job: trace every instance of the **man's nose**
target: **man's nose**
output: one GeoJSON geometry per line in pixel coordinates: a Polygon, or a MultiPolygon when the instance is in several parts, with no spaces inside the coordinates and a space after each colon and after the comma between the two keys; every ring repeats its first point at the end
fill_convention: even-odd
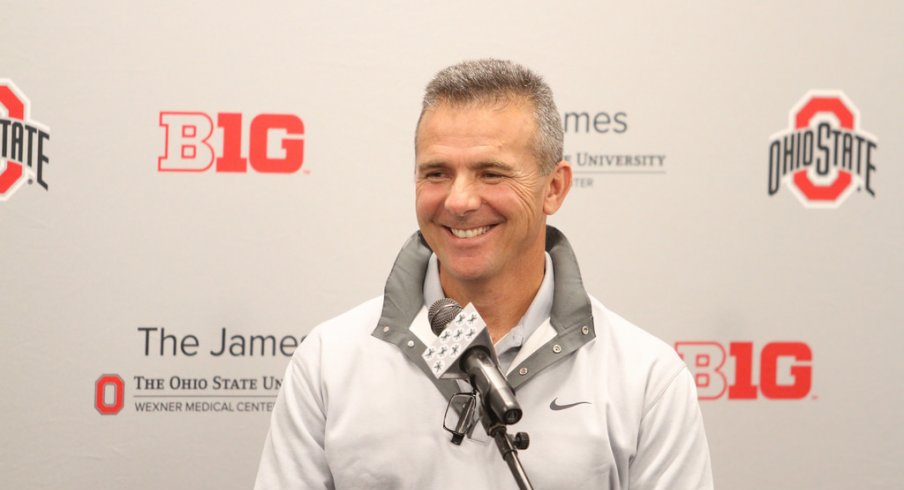
{"type": "Polygon", "coordinates": [[[479,208],[481,202],[478,184],[471,179],[459,177],[454,180],[449,190],[445,203],[446,208],[452,213],[459,216],[467,214],[479,208]]]}

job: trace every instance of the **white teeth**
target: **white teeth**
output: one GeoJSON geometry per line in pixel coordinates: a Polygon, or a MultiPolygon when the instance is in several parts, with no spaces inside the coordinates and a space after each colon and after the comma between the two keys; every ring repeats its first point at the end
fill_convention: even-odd
{"type": "Polygon", "coordinates": [[[464,230],[466,229],[460,229],[450,228],[452,232],[456,237],[463,238],[470,238],[478,236],[483,234],[487,232],[490,228],[490,226],[484,226],[482,227],[475,228],[464,230]]]}

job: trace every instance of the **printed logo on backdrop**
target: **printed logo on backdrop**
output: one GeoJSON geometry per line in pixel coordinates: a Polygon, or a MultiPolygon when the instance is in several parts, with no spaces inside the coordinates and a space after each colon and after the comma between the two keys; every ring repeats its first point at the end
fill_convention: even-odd
{"type": "Polygon", "coordinates": [[[731,342],[726,345],[712,341],[680,341],[675,343],[675,348],[694,376],[700,400],[714,400],[725,398],[732,400],[752,400],[760,398],[775,400],[798,400],[807,398],[816,399],[811,393],[813,374],[813,355],[810,346],[803,342],[768,342],[759,350],[759,356],[753,342],[731,342]]]}
{"type": "Polygon", "coordinates": [[[305,338],[291,335],[256,334],[248,335],[232,332],[223,327],[215,335],[207,336],[175,332],[164,327],[137,327],[140,349],[137,353],[139,358],[162,360],[164,367],[126,375],[121,372],[101,374],[94,382],[94,407],[100,415],[116,415],[124,410],[142,414],[162,413],[173,414],[219,413],[226,414],[271,413],[282,381],[281,374],[261,373],[258,367],[237,375],[228,365],[231,359],[244,359],[289,358],[305,338]],[[182,367],[175,373],[166,365],[168,361],[179,361],[178,366],[185,366],[185,359],[203,359],[203,370],[230,371],[229,376],[223,373],[212,375],[199,371],[186,370],[182,367]]]}
{"type": "Polygon", "coordinates": [[[786,187],[807,208],[835,209],[855,193],[875,195],[874,185],[875,181],[877,138],[862,129],[858,110],[842,91],[813,90],[807,93],[789,112],[789,128],[770,136],[769,157],[768,192],[771,197],[786,187]]]}
{"type": "Polygon", "coordinates": [[[10,79],[0,79],[0,202],[6,201],[26,183],[30,185],[36,182],[47,191],[49,188],[43,174],[44,166],[51,162],[47,153],[47,142],[50,137],[49,128],[31,119],[30,112],[31,105],[28,99],[10,79]]]}
{"type": "Polygon", "coordinates": [[[251,169],[259,173],[292,174],[301,170],[304,160],[304,124],[300,117],[290,114],[259,114],[250,119],[246,133],[242,113],[217,113],[214,118],[204,112],[162,111],[159,115],[159,126],[164,129],[164,151],[157,161],[158,172],[202,173],[212,169],[219,173],[246,173],[251,169]]]}
{"type": "Polygon", "coordinates": [[[566,146],[564,159],[572,164],[574,176],[573,185],[578,188],[591,188],[599,175],[612,174],[653,175],[666,173],[666,155],[658,152],[636,151],[612,151],[613,140],[629,132],[628,112],[590,111],[577,110],[564,113],[562,119],[566,140],[566,146]]]}

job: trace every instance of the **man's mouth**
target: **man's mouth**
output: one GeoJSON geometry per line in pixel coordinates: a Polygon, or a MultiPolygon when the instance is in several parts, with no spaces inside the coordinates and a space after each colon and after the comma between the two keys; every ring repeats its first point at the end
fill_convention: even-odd
{"type": "Polygon", "coordinates": [[[459,238],[472,238],[483,234],[490,230],[491,226],[484,226],[468,229],[463,229],[449,228],[453,235],[459,238]]]}

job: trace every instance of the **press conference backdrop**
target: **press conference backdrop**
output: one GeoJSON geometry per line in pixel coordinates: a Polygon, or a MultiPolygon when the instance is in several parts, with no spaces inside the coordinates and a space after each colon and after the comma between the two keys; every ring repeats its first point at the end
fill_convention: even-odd
{"type": "Polygon", "coordinates": [[[697,377],[717,487],[725,489],[807,489],[902,488],[902,387],[904,203],[901,139],[904,132],[904,15],[901,2],[311,2],[3,2],[0,18],[0,374],[0,488],[250,488],[275,397],[290,354],[313,326],[379,293],[400,244],[415,230],[412,139],[423,87],[436,70],[463,59],[494,57],[517,60],[545,75],[555,92],[566,130],[566,155],[575,168],[575,185],[564,207],[552,220],[573,242],[587,287],[608,306],[676,347],[697,377]]]}

